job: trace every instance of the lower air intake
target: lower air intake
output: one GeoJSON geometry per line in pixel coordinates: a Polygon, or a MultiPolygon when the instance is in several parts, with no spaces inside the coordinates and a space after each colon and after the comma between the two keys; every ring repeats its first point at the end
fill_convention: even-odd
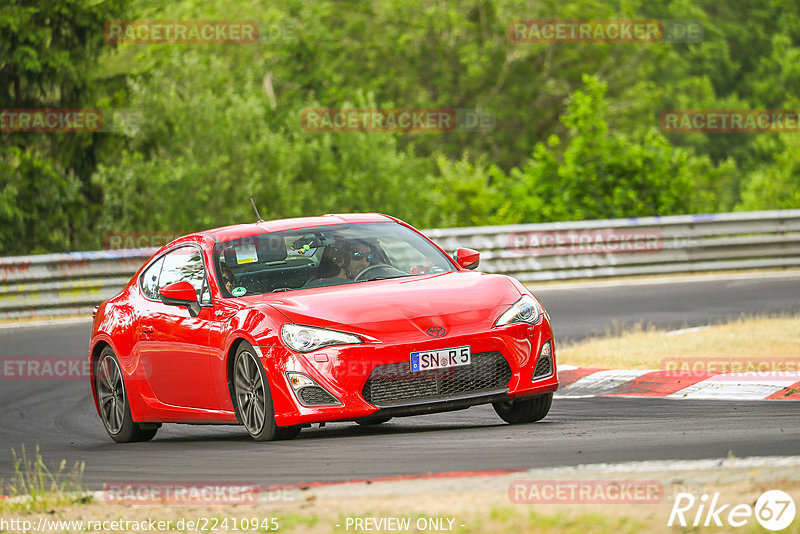
{"type": "Polygon", "coordinates": [[[472,354],[470,365],[425,371],[411,372],[409,362],[405,362],[379,366],[373,370],[362,391],[365,400],[377,406],[392,406],[428,400],[446,400],[452,397],[459,397],[482,393],[507,387],[512,373],[507,361],[499,351],[472,354]]]}
{"type": "Polygon", "coordinates": [[[533,375],[533,379],[544,378],[551,375],[553,370],[552,365],[552,360],[550,356],[541,356],[538,361],[535,369],[533,375]]]}
{"type": "Polygon", "coordinates": [[[322,406],[335,405],[339,404],[338,400],[320,386],[307,386],[299,389],[297,392],[299,399],[304,406],[322,406]]]}

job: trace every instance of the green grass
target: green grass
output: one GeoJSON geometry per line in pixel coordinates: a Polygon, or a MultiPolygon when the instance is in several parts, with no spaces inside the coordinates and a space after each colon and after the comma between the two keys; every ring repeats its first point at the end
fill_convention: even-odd
{"type": "Polygon", "coordinates": [[[293,530],[297,527],[301,525],[308,527],[313,527],[319,523],[320,519],[317,515],[311,514],[306,515],[297,513],[291,513],[289,514],[282,514],[277,515],[277,521],[280,526],[279,531],[293,530]]]}
{"type": "Polygon", "coordinates": [[[14,477],[9,481],[0,483],[4,495],[11,498],[0,501],[0,512],[13,512],[24,513],[48,511],[59,506],[90,503],[92,498],[82,487],[84,462],[77,462],[67,471],[66,460],[62,460],[57,469],[48,469],[37,445],[34,457],[29,458],[24,444],[19,454],[12,448],[14,463],[14,477]]]}
{"type": "Polygon", "coordinates": [[[569,517],[562,514],[550,514],[546,515],[532,510],[528,515],[527,522],[529,528],[528,532],[553,532],[583,534],[603,534],[608,533],[621,534],[628,533],[635,534],[649,531],[646,523],[623,516],[609,516],[591,513],[579,515],[575,517],[569,517]]]}

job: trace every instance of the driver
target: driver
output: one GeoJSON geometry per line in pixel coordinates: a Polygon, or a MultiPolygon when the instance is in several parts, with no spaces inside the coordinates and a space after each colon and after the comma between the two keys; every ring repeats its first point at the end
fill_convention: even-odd
{"type": "Polygon", "coordinates": [[[344,247],[344,262],[343,269],[346,275],[349,279],[354,280],[358,274],[371,265],[374,257],[374,252],[372,247],[369,243],[359,240],[353,240],[346,243],[344,247]]]}

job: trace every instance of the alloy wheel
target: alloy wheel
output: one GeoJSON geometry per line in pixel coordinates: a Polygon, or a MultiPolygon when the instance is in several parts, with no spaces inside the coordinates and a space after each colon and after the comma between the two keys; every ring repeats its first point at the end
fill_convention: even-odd
{"type": "Polygon", "coordinates": [[[113,356],[107,355],[103,359],[98,367],[97,394],[102,418],[110,434],[117,434],[121,431],[124,421],[124,415],[126,399],[121,371],[113,356]]]}
{"type": "Polygon", "coordinates": [[[265,418],[265,389],[262,374],[259,368],[260,362],[248,351],[243,351],[239,355],[236,365],[234,380],[234,385],[242,422],[250,434],[258,434],[263,429],[265,418]]]}

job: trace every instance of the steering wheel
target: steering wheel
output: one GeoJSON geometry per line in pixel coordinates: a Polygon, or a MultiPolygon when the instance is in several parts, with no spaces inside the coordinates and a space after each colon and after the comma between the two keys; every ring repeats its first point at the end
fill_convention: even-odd
{"type": "Polygon", "coordinates": [[[367,267],[361,271],[354,277],[353,281],[355,282],[360,281],[363,275],[374,269],[383,267],[387,267],[392,269],[396,269],[390,265],[383,263],[372,265],[367,267]]]}

